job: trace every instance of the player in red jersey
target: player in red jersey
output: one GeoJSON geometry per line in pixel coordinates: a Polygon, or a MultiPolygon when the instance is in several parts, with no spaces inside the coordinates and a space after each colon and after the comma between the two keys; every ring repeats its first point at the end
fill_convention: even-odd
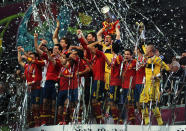
{"type": "MultiPolygon", "coordinates": [[[[78,101],[78,79],[76,74],[79,67],[79,59],[76,52],[71,52],[71,53],[67,55],[69,56],[68,61],[66,67],[66,71],[61,74],[62,77],[68,81],[68,88],[66,93],[64,90],[63,93],[64,94],[68,93],[67,94],[67,96],[65,96],[63,111],[61,119],[62,120],[58,123],[61,124],[66,124],[67,120],[66,119],[67,114],[67,110],[69,110],[70,116],[70,121],[74,121],[73,114],[74,116],[74,111],[78,101]]],[[[62,91],[60,95],[59,93],[59,98],[61,94],[62,96],[62,91]]],[[[59,100],[58,98],[59,102],[60,102],[60,97],[59,100]]],[[[63,81],[61,84],[64,83],[63,81]]]]}
{"type": "Polygon", "coordinates": [[[91,62],[92,60],[92,64],[93,78],[94,80],[92,88],[92,105],[96,118],[97,123],[104,123],[102,115],[101,106],[101,101],[103,101],[103,96],[104,84],[104,80],[105,64],[105,60],[110,66],[110,61],[106,58],[104,54],[101,50],[102,50],[102,46],[99,44],[94,43],[92,44],[91,44],[87,47],[89,48],[91,52],[93,57],[92,56],[91,62]]]}
{"type": "Polygon", "coordinates": [[[21,56],[20,51],[23,51],[24,53],[24,49],[20,47],[18,47],[18,60],[21,65],[24,66],[25,70],[25,74],[28,86],[31,87],[31,96],[32,112],[34,117],[35,127],[40,126],[40,122],[39,119],[40,115],[39,112],[40,96],[40,84],[42,77],[42,68],[45,64],[44,61],[39,60],[38,58],[39,58],[38,54],[34,53],[31,53],[27,56],[29,57],[25,56],[26,60],[27,58],[28,64],[24,64],[20,58],[21,56]]]}
{"type": "Polygon", "coordinates": [[[144,86],[145,76],[145,60],[146,62],[144,55],[142,54],[144,54],[142,49],[139,46],[136,50],[135,48],[135,53],[137,58],[135,59],[137,60],[136,65],[136,83],[134,91],[134,97],[135,103],[136,105],[139,110],[139,112],[141,112],[140,110],[140,106],[139,101],[140,95],[142,91],[144,86]]]}
{"type": "Polygon", "coordinates": [[[93,81],[94,79],[92,90],[92,105],[94,112],[95,117],[96,115],[96,119],[97,123],[104,123],[102,115],[101,106],[102,97],[104,88],[104,79],[105,65],[105,61],[106,61],[110,64],[108,60],[105,56],[103,52],[102,51],[102,46],[96,42],[93,43],[88,45],[88,44],[83,35],[81,31],[79,30],[77,31],[78,37],[78,38],[81,44],[86,51],[87,53],[86,59],[87,58],[89,59],[91,63],[90,63],[93,74],[93,81]]]}
{"type": "Polygon", "coordinates": [[[120,92],[119,92],[121,88],[121,81],[120,72],[121,64],[123,60],[122,56],[118,54],[119,52],[119,45],[117,43],[113,43],[112,45],[112,49],[113,57],[111,63],[111,70],[110,87],[109,96],[110,100],[109,101],[109,105],[111,109],[112,116],[115,124],[117,124],[119,116],[118,106],[116,105],[118,105],[119,97],[120,92]]]}
{"type": "Polygon", "coordinates": [[[89,67],[87,66],[85,61],[83,61],[83,51],[79,50],[73,50],[69,57],[70,59],[70,64],[72,69],[71,70],[71,74],[74,76],[71,78],[70,89],[69,98],[68,98],[71,104],[70,111],[71,109],[70,117],[71,115],[71,121],[78,120],[80,123],[81,121],[81,117],[80,119],[82,112],[82,105],[81,96],[83,85],[85,83],[81,83],[84,81],[81,81],[81,77],[90,71],[89,67]],[[77,108],[74,113],[75,106],[77,108]],[[79,117],[79,119],[75,119],[78,117],[79,117]],[[74,114],[75,116],[72,115],[74,114]]]}
{"type": "Polygon", "coordinates": [[[69,101],[67,100],[69,92],[70,84],[70,78],[68,77],[64,77],[70,74],[70,72],[68,71],[70,71],[68,67],[62,67],[60,73],[59,78],[60,76],[60,80],[59,85],[60,85],[58,97],[57,101],[58,107],[58,124],[61,125],[66,124],[66,118],[68,106],[69,101]]]}
{"type": "MultiPolygon", "coordinates": [[[[122,91],[120,104],[124,104],[124,106],[122,106],[122,111],[121,113],[123,120],[125,116],[124,107],[125,105],[126,107],[127,100],[126,100],[128,97],[128,107],[127,105],[128,111],[128,121],[132,123],[130,124],[135,124],[134,108],[133,101],[134,94],[133,90],[135,87],[135,82],[136,68],[135,70],[136,66],[136,60],[134,60],[132,59],[133,53],[130,49],[126,49],[124,53],[124,59],[122,71],[122,87],[123,91],[122,91]]],[[[120,122],[121,123],[122,123],[121,119],[120,122]]]]}
{"type": "MultiPolygon", "coordinates": [[[[78,87],[82,88],[83,87],[79,85],[83,84],[81,82],[81,77],[90,71],[89,67],[87,66],[85,61],[83,61],[83,51],[77,50],[73,50],[69,55],[69,60],[67,63],[67,68],[62,68],[63,73],[61,74],[61,78],[66,79],[66,81],[68,81],[68,88],[67,92],[65,87],[65,89],[62,94],[66,94],[67,93],[69,95],[65,95],[65,98],[63,98],[64,102],[63,113],[61,118],[62,118],[60,123],[58,124],[66,124],[67,120],[65,119],[67,114],[67,109],[69,106],[71,121],[74,121],[75,119],[73,116],[73,114],[74,110],[78,103],[78,96],[82,94],[78,94],[78,87]]],[[[79,115],[78,119],[80,123],[81,121],[82,106],[80,106],[78,114],[80,114],[79,115]]],[[[60,80],[60,83],[66,83],[66,87],[67,85],[67,82],[65,82],[60,80]]],[[[61,101],[62,99],[58,100],[61,101]]],[[[59,96],[60,98],[60,95],[59,96]]]]}
{"type": "Polygon", "coordinates": [[[37,43],[38,39],[38,35],[36,34],[34,34],[35,48],[38,53],[45,59],[48,61],[48,64],[46,76],[46,80],[45,85],[43,91],[43,112],[41,116],[43,120],[42,121],[42,125],[49,124],[53,124],[54,122],[55,107],[56,95],[55,83],[58,81],[58,77],[60,70],[61,66],[60,53],[61,48],[60,47],[58,44],[54,45],[53,49],[53,53],[51,55],[40,50],[37,43]]]}
{"type": "MultiPolygon", "coordinates": [[[[92,32],[90,33],[88,33],[87,38],[86,40],[81,30],[77,30],[78,39],[80,43],[84,50],[84,59],[89,67],[90,69],[91,67],[91,62],[92,56],[91,52],[88,48],[88,45],[94,43],[96,39],[96,34],[92,32]]],[[[85,102],[87,115],[92,114],[90,113],[91,109],[91,95],[92,89],[90,88],[92,84],[93,77],[92,76],[92,70],[90,70],[88,74],[85,75],[85,81],[84,96],[84,100],[85,102]]]]}
{"type": "Polygon", "coordinates": [[[41,91],[41,87],[40,84],[41,86],[42,74],[42,69],[45,64],[46,63],[42,60],[37,59],[37,57],[40,57],[36,54],[35,53],[36,58],[35,60],[31,58],[31,59],[28,60],[32,62],[31,63],[35,64],[36,65],[35,68],[35,74],[34,81],[33,81],[30,83],[27,84],[32,85],[35,87],[33,98],[34,97],[36,100],[35,99],[36,103],[34,106],[36,107],[34,107],[35,109],[33,113],[34,113],[35,127],[41,126],[40,125],[40,104],[39,106],[40,102],[41,91]]]}
{"type": "Polygon", "coordinates": [[[78,98],[80,102],[78,103],[80,107],[79,106],[78,118],[78,122],[81,123],[83,118],[84,121],[85,119],[85,113],[87,112],[86,107],[87,104],[90,98],[89,99],[90,95],[89,97],[90,91],[90,81],[88,86],[87,84],[88,84],[86,80],[88,79],[85,79],[90,77],[90,69],[89,62],[88,64],[86,58],[84,58],[84,52],[81,50],[74,50],[76,51],[79,58],[80,58],[79,67],[77,71],[77,72],[76,76],[77,75],[79,79],[78,82],[79,83],[78,86],[79,87],[78,98]],[[84,110],[84,112],[82,117],[82,113],[84,110]],[[85,93],[89,92],[88,93],[88,94],[85,93]],[[87,101],[86,99],[87,97],[87,101]]]}
{"type": "MultiPolygon", "coordinates": [[[[42,70],[42,75],[41,86],[40,84],[41,88],[41,91],[40,95],[41,93],[40,99],[40,124],[42,121],[41,122],[42,119],[41,118],[44,116],[42,115],[43,109],[43,95],[44,87],[46,80],[46,75],[49,62],[47,60],[43,60],[45,64],[42,70]]],[[[46,47],[47,41],[46,40],[42,40],[39,46],[39,47],[43,52],[47,53],[48,51],[47,45],[46,47]]],[[[43,58],[41,57],[40,57],[41,59],[43,58]]]]}
{"type": "MultiPolygon", "coordinates": [[[[27,85],[28,82],[32,82],[34,80],[33,75],[34,68],[34,64],[33,64],[29,62],[26,64],[22,61],[23,56],[21,54],[21,48],[23,47],[19,47],[17,48],[18,52],[18,62],[23,68],[24,66],[24,75],[26,80],[26,84],[28,89],[27,88],[28,92],[28,95],[31,96],[31,87],[27,85]]],[[[28,104],[27,115],[28,126],[31,128],[34,127],[34,121],[33,112],[34,108],[33,104],[29,98],[28,102],[29,106],[28,104]]]]}
{"type": "Polygon", "coordinates": [[[68,53],[68,49],[70,46],[70,42],[68,38],[64,37],[62,37],[59,41],[58,35],[60,27],[60,21],[59,20],[55,21],[57,22],[57,26],[54,32],[53,36],[53,40],[54,44],[60,44],[60,45],[62,48],[61,54],[67,54],[68,53]]]}

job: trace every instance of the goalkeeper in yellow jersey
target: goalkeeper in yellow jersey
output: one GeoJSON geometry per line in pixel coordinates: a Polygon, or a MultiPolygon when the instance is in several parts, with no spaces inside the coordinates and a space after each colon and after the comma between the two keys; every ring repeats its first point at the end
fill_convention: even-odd
{"type": "Polygon", "coordinates": [[[144,120],[146,125],[150,123],[149,108],[151,111],[151,104],[152,106],[152,111],[157,121],[158,125],[163,125],[163,120],[162,122],[161,114],[159,108],[157,104],[159,103],[160,99],[160,82],[161,70],[164,69],[168,71],[170,70],[169,66],[162,61],[161,58],[155,55],[156,51],[156,48],[152,45],[148,45],[146,49],[146,55],[147,59],[145,67],[145,78],[146,78],[145,82],[145,86],[140,96],[140,102],[143,106],[144,105],[142,110],[142,117],[144,120]],[[150,107],[150,108],[147,107],[149,103],[150,107]]]}
{"type": "MultiPolygon", "coordinates": [[[[104,38],[104,42],[102,36],[102,35],[104,31],[103,27],[102,29],[99,30],[97,34],[97,38],[99,42],[100,40],[100,42],[103,47],[103,51],[108,60],[110,60],[111,61],[113,57],[112,50],[112,42],[113,44],[112,36],[110,35],[106,35],[104,38]]],[[[105,90],[109,91],[107,90],[109,90],[110,77],[111,73],[111,69],[105,62],[105,90]]],[[[119,45],[120,41],[120,38],[119,23],[118,23],[115,28],[115,37],[116,35],[114,43],[118,43],[119,45]]]]}

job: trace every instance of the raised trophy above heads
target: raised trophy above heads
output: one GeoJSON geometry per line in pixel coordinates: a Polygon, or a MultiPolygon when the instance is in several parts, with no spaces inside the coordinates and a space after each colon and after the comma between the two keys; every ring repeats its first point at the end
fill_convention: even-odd
{"type": "Polygon", "coordinates": [[[108,6],[104,6],[101,10],[102,13],[105,14],[109,12],[110,8],[108,6]]]}
{"type": "Polygon", "coordinates": [[[137,25],[139,29],[138,28],[140,36],[140,37],[142,41],[145,41],[146,37],[145,39],[145,27],[143,22],[138,23],[140,22],[136,22],[136,26],[137,25]]]}
{"type": "Polygon", "coordinates": [[[104,6],[101,10],[101,11],[104,15],[104,17],[106,21],[109,20],[108,22],[113,22],[114,17],[115,18],[110,12],[109,13],[110,9],[108,6],[104,6]]]}
{"type": "MultiPolygon", "coordinates": [[[[108,35],[109,34],[115,34],[115,30],[116,26],[119,22],[120,21],[116,19],[115,16],[110,13],[110,8],[108,6],[104,6],[101,10],[101,11],[104,15],[105,21],[102,23],[104,32],[103,31],[104,36],[108,35]]],[[[119,25],[118,26],[119,28],[119,25]]]]}

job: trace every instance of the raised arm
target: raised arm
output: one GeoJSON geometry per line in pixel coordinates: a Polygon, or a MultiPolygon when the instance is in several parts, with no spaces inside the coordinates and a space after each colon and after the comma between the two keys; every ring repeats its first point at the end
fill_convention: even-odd
{"type": "Polygon", "coordinates": [[[48,42],[44,39],[42,39],[42,40],[38,47],[40,48],[38,49],[40,49],[42,45],[46,45],[48,42]]]}
{"type": "Polygon", "coordinates": [[[57,22],[57,26],[54,32],[53,36],[53,40],[54,44],[59,44],[58,35],[60,27],[60,23],[58,19],[56,22],[57,22]]]}
{"type": "Polygon", "coordinates": [[[77,31],[77,35],[80,42],[84,49],[85,47],[86,49],[86,45],[88,45],[88,42],[85,38],[81,30],[79,28],[77,31]]]}
{"type": "Polygon", "coordinates": [[[102,33],[104,32],[103,28],[99,30],[97,34],[97,40],[101,42],[102,40],[102,33]]]}
{"type": "Polygon", "coordinates": [[[171,71],[170,67],[163,61],[162,62],[162,68],[166,70],[167,71],[171,71]]]}
{"type": "Polygon", "coordinates": [[[120,36],[119,23],[116,25],[115,31],[116,29],[116,40],[120,40],[121,37],[120,36]]]}
{"type": "Polygon", "coordinates": [[[19,47],[17,48],[18,52],[18,62],[23,68],[25,65],[26,64],[22,61],[21,54],[21,47],[19,47]]]}
{"type": "Polygon", "coordinates": [[[38,34],[36,32],[34,35],[34,45],[37,53],[41,55],[43,54],[43,51],[39,48],[38,43],[38,34]]]}
{"type": "Polygon", "coordinates": [[[83,49],[82,45],[78,46],[70,46],[69,49],[70,50],[74,49],[83,50],[83,49]]]}
{"type": "Polygon", "coordinates": [[[20,46],[19,49],[20,47],[20,52],[23,52],[25,54],[21,56],[23,57],[21,58],[25,57],[24,58],[27,59],[26,57],[29,57],[29,54],[28,53],[24,51],[24,48],[20,46]]]}
{"type": "Polygon", "coordinates": [[[88,43],[84,36],[83,35],[82,31],[81,30],[77,30],[77,33],[78,39],[83,48],[86,50],[88,60],[89,59],[91,59],[91,53],[87,46],[88,44],[88,43]]]}

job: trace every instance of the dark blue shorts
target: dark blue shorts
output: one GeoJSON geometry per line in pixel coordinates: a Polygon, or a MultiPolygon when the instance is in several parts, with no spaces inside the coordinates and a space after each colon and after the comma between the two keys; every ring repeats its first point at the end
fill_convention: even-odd
{"type": "Polygon", "coordinates": [[[42,106],[43,102],[43,94],[44,88],[41,88],[40,91],[40,103],[42,106]]]}
{"type": "Polygon", "coordinates": [[[105,83],[102,81],[98,80],[94,80],[92,88],[92,97],[93,99],[102,100],[103,99],[104,91],[105,83]]]}
{"type": "Polygon", "coordinates": [[[121,86],[110,86],[109,96],[109,100],[114,102],[117,103],[119,99],[121,86]]]}
{"type": "Polygon", "coordinates": [[[62,90],[61,92],[60,90],[58,96],[57,101],[57,105],[60,106],[64,106],[64,103],[65,101],[68,97],[68,90],[62,90]]]}
{"type": "Polygon", "coordinates": [[[33,89],[35,90],[31,90],[31,104],[40,104],[40,89],[33,89]]]}
{"type": "Polygon", "coordinates": [[[56,100],[56,93],[55,84],[56,82],[52,80],[46,80],[45,85],[43,91],[43,98],[49,99],[52,100],[56,100]]]}
{"type": "Polygon", "coordinates": [[[68,98],[70,102],[77,102],[78,100],[78,88],[74,89],[70,89],[69,91],[69,94],[68,98]]]}
{"type": "Polygon", "coordinates": [[[128,91],[130,89],[121,89],[123,90],[120,96],[119,103],[117,104],[124,104],[125,103],[127,99],[128,91]]]}
{"type": "Polygon", "coordinates": [[[134,91],[134,99],[135,103],[138,102],[139,102],[141,92],[142,92],[144,86],[142,85],[144,84],[136,84],[134,91]]]}

